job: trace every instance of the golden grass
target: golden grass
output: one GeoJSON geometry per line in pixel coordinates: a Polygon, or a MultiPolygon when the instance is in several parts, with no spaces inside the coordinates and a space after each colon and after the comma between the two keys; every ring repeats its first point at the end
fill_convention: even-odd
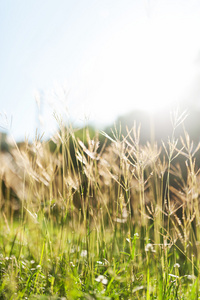
{"type": "MultiPolygon", "coordinates": [[[[83,130],[83,138],[77,137],[76,132],[71,127],[66,128],[60,123],[61,129],[51,141],[45,142],[38,138],[30,145],[27,141],[19,147],[12,148],[9,153],[0,153],[0,168],[1,182],[6,185],[1,191],[0,197],[1,215],[1,228],[9,234],[17,220],[21,225],[15,234],[13,245],[18,241],[22,245],[27,243],[29,251],[41,264],[51,258],[59,257],[64,255],[65,241],[72,238],[75,231],[79,236],[79,241],[74,242],[70,251],[76,246],[81,248],[82,254],[75,259],[81,263],[79,259],[85,255],[90,262],[89,269],[94,270],[91,248],[97,257],[103,256],[110,265],[113,255],[123,253],[116,239],[122,240],[124,247],[127,241],[129,248],[126,255],[132,256],[131,279],[136,272],[136,266],[145,262],[147,268],[146,279],[147,299],[149,299],[153,289],[150,278],[149,259],[154,259],[155,255],[160,256],[159,267],[161,268],[163,285],[170,285],[168,268],[170,259],[175,264],[182,261],[186,265],[185,270],[189,271],[192,276],[198,276],[199,264],[200,218],[199,214],[200,174],[196,165],[195,156],[200,146],[194,147],[185,129],[184,136],[177,140],[173,136],[177,126],[181,126],[184,115],[180,118],[175,115],[174,129],[167,143],[159,147],[157,143],[147,142],[145,146],[140,144],[140,128],[135,125],[131,130],[127,130],[127,136],[122,136],[116,132],[111,137],[102,132],[105,139],[102,145],[99,140],[99,133],[91,137],[88,127],[83,130]],[[179,163],[179,157],[185,157],[186,176],[185,180],[179,163]],[[135,256],[136,237],[139,232],[141,256],[135,256]],[[94,239],[88,241],[88,236],[94,234],[94,239]],[[108,244],[111,236],[113,240],[112,245],[108,244]],[[51,152],[52,140],[55,149],[51,152]],[[48,256],[45,246],[49,249],[48,256]]],[[[99,282],[108,280],[103,277],[97,277],[99,282]]],[[[38,279],[36,274],[34,292],[36,288],[38,279]]],[[[171,276],[180,276],[177,270],[171,276]]],[[[113,270],[109,269],[108,274],[112,274],[113,270]]],[[[82,274],[86,271],[82,265],[82,274]]],[[[70,263],[76,265],[75,260],[70,263]]],[[[13,250],[9,248],[10,254],[13,250]]],[[[144,290],[141,288],[135,291],[144,290]]]]}

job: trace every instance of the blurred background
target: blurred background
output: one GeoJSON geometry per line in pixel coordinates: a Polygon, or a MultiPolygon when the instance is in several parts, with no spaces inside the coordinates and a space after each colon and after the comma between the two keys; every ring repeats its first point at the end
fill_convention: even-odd
{"type": "Polygon", "coordinates": [[[0,9],[0,130],[5,133],[11,133],[17,141],[22,141],[26,137],[33,140],[37,127],[39,133],[45,133],[46,138],[50,137],[58,127],[55,117],[55,112],[67,122],[71,122],[75,126],[85,126],[86,122],[100,129],[111,126],[117,120],[122,119],[129,122],[135,118],[140,122],[143,117],[148,119],[151,114],[162,123],[163,128],[169,125],[163,121],[170,110],[179,106],[181,110],[187,109],[190,124],[195,119],[196,136],[198,140],[200,100],[200,41],[199,37],[200,27],[200,0],[141,0],[137,1],[131,0],[42,0],[0,0],[0,9]]]}

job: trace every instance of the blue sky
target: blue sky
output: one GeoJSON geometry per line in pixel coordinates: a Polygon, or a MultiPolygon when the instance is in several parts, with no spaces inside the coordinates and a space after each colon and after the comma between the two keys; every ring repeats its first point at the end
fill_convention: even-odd
{"type": "Polygon", "coordinates": [[[53,116],[55,111],[66,120],[70,119],[74,124],[83,125],[88,120],[99,126],[110,124],[118,115],[137,108],[149,110],[155,110],[170,103],[174,103],[186,98],[193,97],[198,101],[197,88],[199,71],[199,65],[198,61],[200,50],[199,34],[200,30],[200,2],[196,0],[187,1],[183,0],[164,1],[150,0],[56,0],[0,0],[0,110],[1,114],[0,125],[6,128],[5,113],[9,121],[12,115],[12,125],[11,132],[17,140],[22,140],[25,136],[34,137],[36,126],[40,126],[40,131],[45,132],[45,136],[50,136],[58,127],[53,116]]]}

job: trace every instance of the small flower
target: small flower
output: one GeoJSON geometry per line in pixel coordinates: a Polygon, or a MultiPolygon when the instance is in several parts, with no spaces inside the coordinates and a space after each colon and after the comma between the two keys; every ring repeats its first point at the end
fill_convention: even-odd
{"type": "Polygon", "coordinates": [[[102,282],[102,284],[107,285],[108,281],[106,277],[102,275],[99,275],[96,279],[95,277],[95,281],[100,282],[102,282]]]}
{"type": "Polygon", "coordinates": [[[186,275],[183,277],[185,277],[189,280],[195,280],[196,278],[196,276],[194,275],[186,275]]]}
{"type": "Polygon", "coordinates": [[[76,267],[75,266],[71,260],[70,264],[72,267],[76,267]]]}
{"type": "Polygon", "coordinates": [[[87,255],[87,250],[82,250],[80,256],[82,257],[86,257],[87,255]]]}
{"type": "Polygon", "coordinates": [[[174,268],[180,268],[180,264],[179,263],[175,263],[174,266],[174,268]]]}
{"type": "Polygon", "coordinates": [[[153,253],[157,252],[155,251],[152,244],[150,243],[148,243],[145,247],[145,251],[148,252],[155,252],[153,253]]]}
{"type": "Polygon", "coordinates": [[[41,265],[37,265],[36,267],[37,269],[41,269],[41,265]]]}

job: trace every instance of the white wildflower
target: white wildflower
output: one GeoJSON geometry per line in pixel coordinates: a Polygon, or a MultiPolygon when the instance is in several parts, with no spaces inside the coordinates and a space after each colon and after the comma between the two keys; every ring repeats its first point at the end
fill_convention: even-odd
{"type": "Polygon", "coordinates": [[[71,260],[70,264],[72,267],[76,267],[75,266],[71,260]]]}
{"type": "Polygon", "coordinates": [[[174,268],[180,268],[180,264],[179,263],[175,263],[174,266],[174,268]]]}
{"type": "Polygon", "coordinates": [[[196,276],[194,275],[185,275],[185,278],[186,276],[188,280],[195,280],[196,278],[196,276]]]}
{"type": "Polygon", "coordinates": [[[100,282],[101,282],[105,285],[107,285],[108,281],[106,277],[102,275],[99,275],[96,279],[95,277],[95,281],[100,282]]]}
{"type": "Polygon", "coordinates": [[[147,243],[149,244],[146,244],[145,249],[146,252],[155,252],[153,253],[157,252],[155,251],[152,244],[151,243],[147,243]]]}
{"type": "Polygon", "coordinates": [[[82,250],[80,256],[82,257],[86,257],[87,255],[87,250],[82,250]]]}
{"type": "Polygon", "coordinates": [[[36,267],[37,269],[41,269],[41,265],[37,265],[36,267]]]}

